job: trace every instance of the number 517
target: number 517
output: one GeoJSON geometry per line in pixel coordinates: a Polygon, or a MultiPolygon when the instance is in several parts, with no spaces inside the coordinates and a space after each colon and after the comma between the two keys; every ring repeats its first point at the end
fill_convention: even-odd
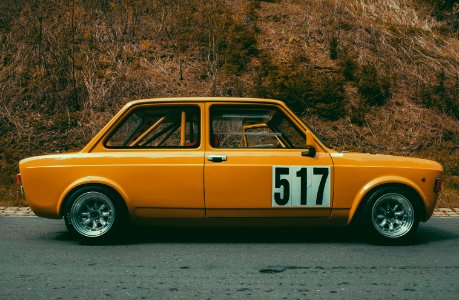
{"type": "Polygon", "coordinates": [[[307,206],[309,201],[310,205],[315,205],[319,206],[329,204],[324,202],[324,198],[328,203],[329,199],[329,167],[301,167],[287,166],[285,167],[273,167],[273,206],[284,206],[288,204],[292,201],[291,206],[307,206]],[[313,191],[317,191],[316,195],[313,191]],[[308,188],[310,189],[308,194],[308,188]]]}

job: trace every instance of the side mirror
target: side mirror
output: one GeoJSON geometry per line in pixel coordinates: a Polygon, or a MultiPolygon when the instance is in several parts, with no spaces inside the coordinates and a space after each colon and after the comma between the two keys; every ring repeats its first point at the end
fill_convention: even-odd
{"type": "Polygon", "coordinates": [[[301,153],[302,156],[313,157],[315,157],[316,153],[315,144],[313,136],[310,131],[307,131],[306,134],[306,150],[301,153]]]}

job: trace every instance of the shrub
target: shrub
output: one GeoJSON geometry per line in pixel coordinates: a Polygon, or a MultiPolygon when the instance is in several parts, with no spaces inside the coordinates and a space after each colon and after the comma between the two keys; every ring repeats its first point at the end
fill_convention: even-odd
{"type": "Polygon", "coordinates": [[[233,74],[240,74],[245,71],[252,57],[256,56],[258,54],[258,50],[256,46],[256,41],[254,32],[248,27],[241,24],[233,23],[228,26],[230,30],[225,34],[225,38],[219,45],[220,52],[225,56],[222,65],[223,69],[233,74]]]}
{"type": "Polygon", "coordinates": [[[417,102],[419,102],[423,105],[428,108],[433,108],[445,114],[451,115],[457,119],[459,119],[459,77],[454,80],[454,81],[447,78],[444,70],[441,70],[437,73],[435,82],[430,85],[423,84],[419,89],[417,102]]]}
{"type": "Polygon", "coordinates": [[[301,114],[305,112],[310,114],[314,114],[324,119],[333,120],[339,119],[345,115],[344,104],[345,97],[344,96],[343,80],[340,75],[323,73],[307,69],[305,65],[294,63],[284,67],[273,66],[266,58],[261,64],[256,82],[256,95],[259,97],[279,99],[285,102],[296,113],[301,114]]]}
{"type": "Polygon", "coordinates": [[[430,0],[431,4],[433,7],[432,16],[441,21],[445,22],[450,28],[452,32],[456,32],[459,28],[459,0],[435,0],[437,1],[430,0]]]}
{"type": "Polygon", "coordinates": [[[355,75],[358,70],[358,64],[356,58],[352,55],[348,53],[347,53],[338,59],[338,65],[342,74],[346,80],[351,81],[355,80],[356,75],[355,75]]]}
{"type": "Polygon", "coordinates": [[[372,105],[376,105],[380,106],[385,104],[391,95],[390,90],[390,85],[388,81],[380,78],[374,65],[367,64],[361,67],[359,74],[358,84],[358,89],[362,97],[367,104],[372,105]]]}
{"type": "Polygon", "coordinates": [[[338,58],[338,39],[334,33],[330,39],[329,46],[329,53],[330,59],[332,59],[334,60],[338,58]]]}

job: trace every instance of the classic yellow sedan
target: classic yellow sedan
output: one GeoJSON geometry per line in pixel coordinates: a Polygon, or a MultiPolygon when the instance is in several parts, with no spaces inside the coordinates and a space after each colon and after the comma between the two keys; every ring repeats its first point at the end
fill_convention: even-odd
{"type": "Polygon", "coordinates": [[[20,161],[18,179],[29,205],[38,216],[49,218],[64,218],[68,231],[87,241],[103,240],[112,237],[129,222],[136,224],[219,226],[347,226],[353,221],[378,241],[398,241],[407,239],[414,233],[420,221],[427,221],[432,215],[442,183],[442,166],[435,161],[395,156],[337,152],[325,144],[282,102],[274,100],[238,98],[176,98],[138,100],[127,103],[80,152],[32,157],[20,161]]]}

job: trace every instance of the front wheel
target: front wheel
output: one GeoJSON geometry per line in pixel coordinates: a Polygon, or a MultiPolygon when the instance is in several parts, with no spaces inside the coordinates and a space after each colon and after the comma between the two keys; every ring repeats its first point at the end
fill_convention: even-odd
{"type": "Polygon", "coordinates": [[[418,212],[415,206],[414,197],[411,192],[402,188],[386,187],[378,190],[370,196],[364,208],[363,223],[367,232],[371,238],[381,242],[398,242],[407,240],[413,235],[417,228],[419,223],[419,219],[418,212]]]}
{"type": "Polygon", "coordinates": [[[66,204],[64,217],[65,223],[70,233],[74,234],[81,240],[91,242],[106,240],[113,237],[120,229],[125,218],[118,195],[106,188],[97,186],[80,188],[70,196],[66,204]]]}

